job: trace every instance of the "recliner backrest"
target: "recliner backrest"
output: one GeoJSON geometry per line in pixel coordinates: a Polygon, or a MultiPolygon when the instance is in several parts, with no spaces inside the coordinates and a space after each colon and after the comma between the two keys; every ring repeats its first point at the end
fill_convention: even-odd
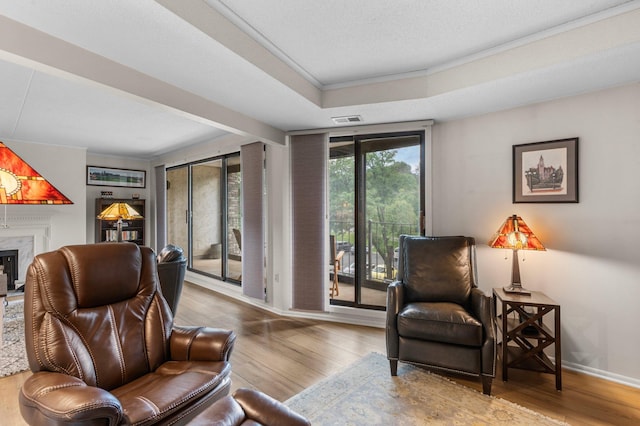
{"type": "Polygon", "coordinates": [[[158,263],[175,262],[180,262],[185,260],[183,250],[181,247],[176,246],[172,244],[166,246],[158,253],[157,258],[158,263]]]}
{"type": "Polygon", "coordinates": [[[466,306],[470,295],[471,288],[476,287],[472,252],[475,245],[474,238],[461,236],[443,237],[402,236],[400,249],[402,253],[400,257],[402,264],[402,275],[401,279],[405,286],[407,302],[451,302],[466,306]]]}
{"type": "Polygon", "coordinates": [[[26,279],[25,310],[26,349],[32,371],[55,371],[75,376],[89,384],[109,390],[118,387],[154,370],[169,357],[168,341],[173,323],[171,312],[158,291],[155,255],[151,249],[130,243],[101,243],[63,247],[56,251],[37,255],[28,270],[26,279]]]}

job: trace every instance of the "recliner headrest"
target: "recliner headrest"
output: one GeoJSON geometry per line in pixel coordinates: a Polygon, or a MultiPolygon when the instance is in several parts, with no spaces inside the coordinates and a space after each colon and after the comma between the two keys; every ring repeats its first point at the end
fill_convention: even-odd
{"type": "Polygon", "coordinates": [[[442,237],[407,237],[403,238],[403,278],[407,291],[407,300],[415,301],[448,302],[463,304],[467,301],[472,288],[475,286],[471,253],[471,248],[475,243],[473,238],[460,236],[442,237]]]}
{"type": "Polygon", "coordinates": [[[158,262],[160,263],[176,261],[180,261],[184,260],[183,253],[183,248],[170,244],[163,248],[160,252],[157,257],[158,262]]]}
{"type": "Polygon", "coordinates": [[[140,249],[135,243],[100,243],[99,244],[79,245],[62,247],[60,251],[66,259],[70,273],[79,308],[89,308],[114,303],[134,297],[138,290],[142,269],[142,257],[140,249]],[[82,283],[81,287],[78,283],[82,283]]]}

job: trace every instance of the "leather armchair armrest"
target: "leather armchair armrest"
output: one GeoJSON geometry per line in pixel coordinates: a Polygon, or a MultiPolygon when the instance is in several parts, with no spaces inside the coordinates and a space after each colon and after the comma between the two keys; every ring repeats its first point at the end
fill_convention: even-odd
{"type": "Polygon", "coordinates": [[[36,372],[26,380],[20,391],[19,398],[21,414],[29,424],[48,425],[70,424],[79,425],[119,425],[123,422],[124,414],[119,400],[112,394],[106,390],[88,385],[80,379],[65,374],[50,372],[36,372]]]}
{"type": "Polygon", "coordinates": [[[387,325],[389,325],[389,321],[393,321],[393,327],[395,328],[396,321],[397,315],[401,309],[404,305],[404,284],[399,281],[395,281],[390,283],[387,289],[387,325]]]}
{"type": "Polygon", "coordinates": [[[473,315],[482,323],[485,337],[482,350],[482,374],[488,376],[495,377],[496,336],[496,328],[494,320],[494,316],[492,298],[486,295],[478,288],[473,288],[471,292],[471,306],[473,315]]]}
{"type": "Polygon", "coordinates": [[[244,411],[246,418],[254,421],[258,424],[269,425],[274,425],[278,424],[294,426],[303,426],[312,425],[309,421],[299,414],[293,411],[280,402],[263,393],[250,389],[240,388],[232,396],[240,405],[244,411]]]}
{"type": "Polygon", "coordinates": [[[170,349],[171,359],[176,360],[203,361],[228,361],[232,351],[235,342],[236,336],[233,331],[207,327],[198,327],[176,326],[174,325],[169,343],[170,349]]]}
{"type": "Polygon", "coordinates": [[[399,312],[404,304],[404,286],[402,282],[398,281],[391,282],[387,289],[386,334],[387,356],[391,359],[397,359],[399,352],[399,340],[397,328],[397,316],[399,312]]]}

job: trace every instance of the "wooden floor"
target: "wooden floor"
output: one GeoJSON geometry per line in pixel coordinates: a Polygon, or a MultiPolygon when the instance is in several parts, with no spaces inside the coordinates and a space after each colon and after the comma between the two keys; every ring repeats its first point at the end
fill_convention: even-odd
{"type": "MultiPolygon", "coordinates": [[[[282,401],[287,399],[324,378],[337,372],[371,351],[385,353],[384,330],[380,329],[326,322],[285,318],[257,309],[193,285],[187,284],[184,289],[175,323],[183,325],[206,325],[232,329],[239,335],[232,356],[232,391],[239,387],[256,388],[282,401]]],[[[494,380],[492,394],[549,416],[577,425],[640,425],[640,390],[568,371],[563,371],[563,391],[556,392],[552,375],[516,370],[510,373],[509,382],[502,382],[499,377],[494,380]]],[[[26,372],[0,379],[0,425],[24,425],[19,413],[17,401],[18,391],[23,382],[32,373],[26,372]]],[[[481,384],[476,379],[457,376],[447,376],[455,381],[481,391],[481,384]]]]}

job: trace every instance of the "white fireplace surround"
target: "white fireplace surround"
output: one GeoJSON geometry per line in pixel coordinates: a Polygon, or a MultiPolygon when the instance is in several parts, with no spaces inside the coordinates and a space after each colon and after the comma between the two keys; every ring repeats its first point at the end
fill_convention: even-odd
{"type": "Polygon", "coordinates": [[[17,289],[23,285],[26,277],[26,272],[35,255],[49,251],[51,224],[51,216],[16,216],[16,217],[6,217],[6,227],[0,227],[0,250],[18,250],[18,279],[15,284],[17,289]]]}

